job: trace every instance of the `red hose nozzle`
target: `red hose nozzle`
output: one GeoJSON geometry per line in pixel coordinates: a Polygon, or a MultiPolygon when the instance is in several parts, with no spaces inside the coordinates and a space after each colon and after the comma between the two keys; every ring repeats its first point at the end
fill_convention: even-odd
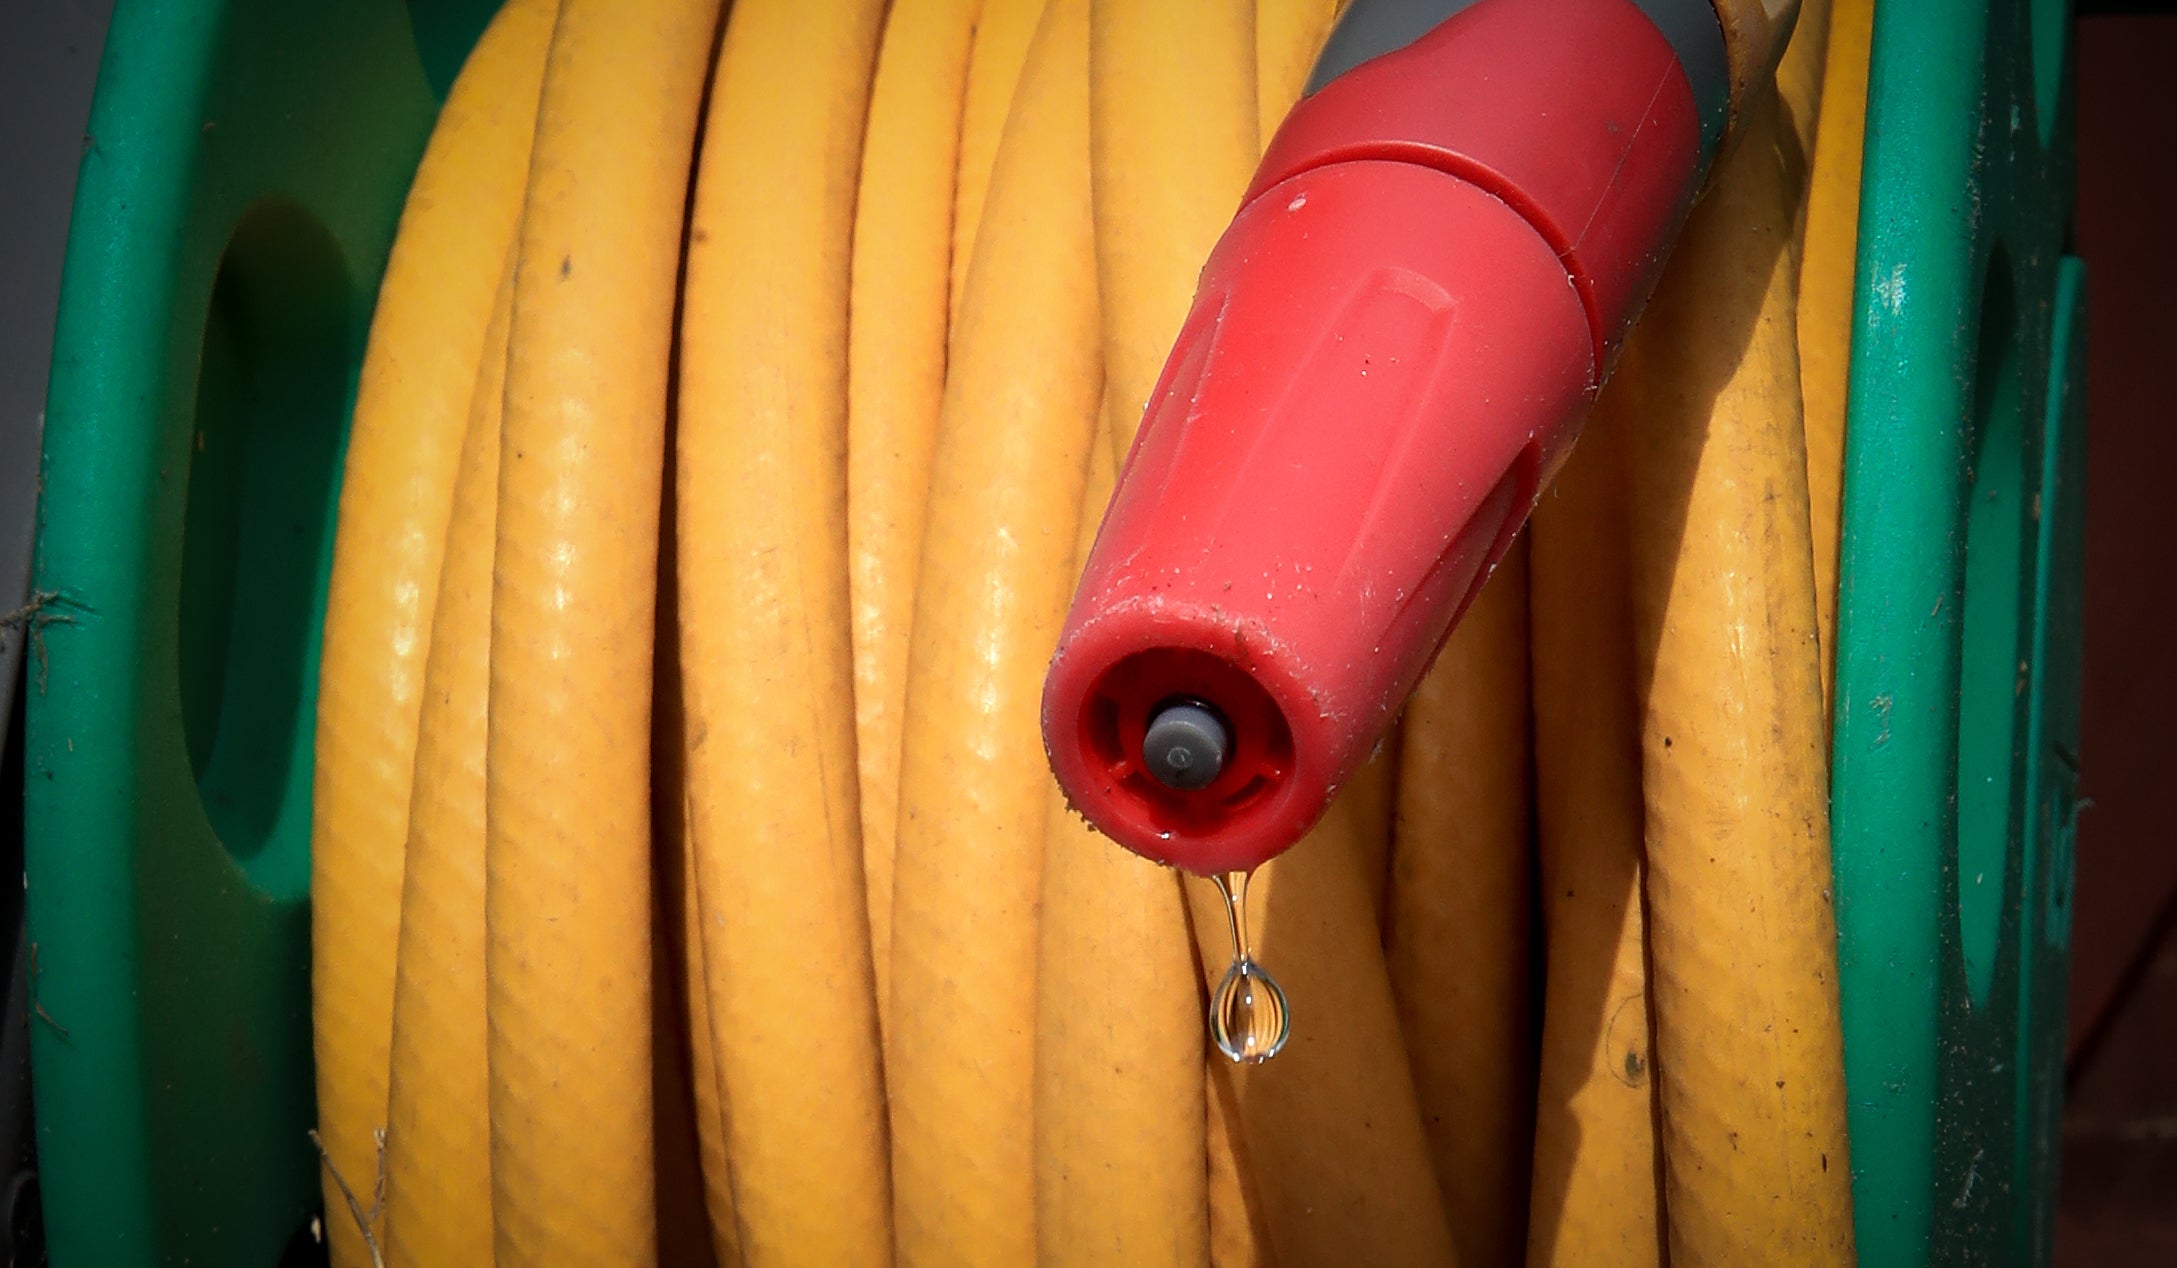
{"type": "Polygon", "coordinates": [[[1308,99],[1281,130],[1241,210],[1212,254],[1094,545],[1045,686],[1044,733],[1053,768],[1076,808],[1121,845],[1202,874],[1253,868],[1299,839],[1378,740],[1566,454],[1615,346],[1651,287],[1701,171],[1699,119],[1674,51],[1631,0],[1482,0],[1406,48],[1363,64],[1308,99]],[[1213,777],[1194,766],[1215,748],[1213,777]]]}

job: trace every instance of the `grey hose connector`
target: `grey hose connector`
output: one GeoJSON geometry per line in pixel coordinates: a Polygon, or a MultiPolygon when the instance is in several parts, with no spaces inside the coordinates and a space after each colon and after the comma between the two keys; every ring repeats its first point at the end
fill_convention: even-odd
{"type": "MultiPolygon", "coordinates": [[[[1633,0],[1672,46],[1691,87],[1702,128],[1703,155],[1714,157],[1730,116],[1730,70],[1723,34],[1712,0],[1633,0]]],[[[1410,45],[1446,20],[1479,0],[1353,0],[1331,34],[1313,70],[1307,90],[1311,94],[1357,65],[1410,45]]]]}
{"type": "Polygon", "coordinates": [[[1166,787],[1180,791],[1194,791],[1210,785],[1221,772],[1229,754],[1231,739],[1225,723],[1215,712],[1198,702],[1181,700],[1162,705],[1150,719],[1142,745],[1142,763],[1151,776],[1166,787]]]}
{"type": "Polygon", "coordinates": [[[1477,0],[1352,0],[1331,32],[1319,56],[1306,89],[1310,95],[1355,66],[1413,44],[1446,19],[1471,6],[1477,0]]]}

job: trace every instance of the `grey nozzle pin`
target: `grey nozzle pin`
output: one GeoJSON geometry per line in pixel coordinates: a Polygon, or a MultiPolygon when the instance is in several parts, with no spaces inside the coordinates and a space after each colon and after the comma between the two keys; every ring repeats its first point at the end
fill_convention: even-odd
{"type": "Polygon", "coordinates": [[[1226,723],[1212,710],[1199,702],[1180,700],[1159,707],[1149,721],[1142,745],[1142,758],[1146,771],[1163,786],[1180,791],[1193,791],[1207,786],[1217,778],[1229,755],[1231,739],[1226,723]]]}

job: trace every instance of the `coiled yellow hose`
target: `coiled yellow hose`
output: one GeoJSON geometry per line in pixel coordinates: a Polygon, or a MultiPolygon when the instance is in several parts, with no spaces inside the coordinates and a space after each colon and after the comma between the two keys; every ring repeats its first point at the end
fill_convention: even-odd
{"type": "Polygon", "coordinates": [[[1531,1013],[1531,846],[1528,554],[1524,539],[1506,556],[1408,703],[1402,729],[1386,947],[1390,977],[1436,1176],[1462,1264],[1517,1263],[1525,1244],[1536,1060],[1531,1013]]]}
{"type": "Polygon", "coordinates": [[[1825,703],[1831,699],[1834,677],[1843,459],[1859,203],[1874,0],[1835,0],[1829,30],[1806,204],[1803,259],[1797,314],[1817,613],[1825,703]]]}
{"type": "MultiPolygon", "coordinates": [[[[706,964],[699,937],[702,926],[693,853],[686,850],[683,830],[680,918],[686,968],[687,998],[686,1034],[691,1050],[690,1076],[703,1186],[704,1208],[709,1221],[714,1260],[722,1267],[743,1262],[725,1128],[727,1108],[720,1082],[709,1014],[706,964]]],[[[680,806],[683,822],[687,818],[684,796],[680,806]]]]}
{"type": "Polygon", "coordinates": [[[1663,1233],[1646,939],[1637,702],[1633,674],[1631,583],[1626,555],[1626,391],[1605,389],[1578,447],[1531,520],[1535,635],[1535,783],[1546,973],[1535,1133],[1535,1183],[1528,1235],[1529,1264],[1662,1264],[1663,1233]]]}
{"type": "Polygon", "coordinates": [[[1046,5],[1046,0],[978,0],[960,119],[959,161],[955,179],[955,206],[951,235],[949,304],[953,322],[957,324],[999,146],[1006,129],[1028,54],[1046,5]]]}
{"type": "MultiPolygon", "coordinates": [[[[1300,844],[1258,872],[1250,885],[1256,956],[1275,969],[1295,1011],[1313,1020],[1295,1028],[1285,1052],[1265,1064],[1230,1071],[1239,1145],[1249,1162],[1276,1263],[1447,1263],[1455,1255],[1423,1128],[1363,862],[1368,856],[1350,804],[1341,800],[1300,844]]],[[[1190,892],[1200,953],[1217,975],[1229,957],[1220,898],[1195,885],[1190,892]]]]}
{"type": "Polygon", "coordinates": [[[1311,73],[1318,52],[1345,0],[1256,0],[1254,18],[1257,100],[1257,140],[1265,148],[1302,93],[1311,73]]]}
{"type": "MultiPolygon", "coordinates": [[[[367,1194],[376,1124],[390,1120],[383,1249],[404,1265],[701,1262],[748,1264],[1238,1265],[1845,1262],[1851,1236],[1823,813],[1817,595],[1825,409],[1841,422],[1842,308],[1810,281],[1849,275],[1828,145],[1824,6],[1769,0],[1721,0],[1742,129],[1586,438],[1388,738],[1309,837],[1252,881],[1253,953],[1284,982],[1296,1028],[1275,1061],[1236,1068],[1204,1044],[1204,991],[1230,959],[1221,898],[1108,845],[1069,812],[1044,765],[1035,707],[1067,599],[1201,266],[1329,32],[1335,0],[738,0],[515,0],[471,59],[411,199],[360,399],[327,650],[319,797],[318,1019],[328,1158],[367,1194]],[[1813,152],[1807,291],[1797,290],[1797,220],[1813,152]]],[[[337,1263],[364,1264],[378,1235],[333,1218],[337,1263]]]]}
{"type": "Polygon", "coordinates": [[[1664,1252],[1644,897],[1644,832],[1630,592],[1626,458],[1628,393],[1620,381],[1604,391],[1576,449],[1530,520],[1532,656],[1540,908],[1546,954],[1540,1063],[1535,1111],[1528,1262],[1538,1265],[1659,1264],[1664,1252]]]}
{"type": "Polygon", "coordinates": [[[544,56],[554,7],[550,0],[517,0],[492,23],[454,85],[412,186],[386,273],[356,396],[321,652],[312,835],[312,989],[320,1137],[328,1166],[324,1184],[334,1264],[350,1268],[371,1262],[366,1231],[345,1218],[341,1183],[368,1196],[379,1172],[376,1135],[386,1124],[404,860],[427,659],[455,480],[492,306],[521,211],[544,56]]]}
{"type": "Polygon", "coordinates": [[[883,10],[874,0],[815,8],[794,0],[740,0],[728,17],[708,113],[691,227],[682,331],[678,471],[682,675],[686,699],[686,760],[711,1042],[726,1111],[725,1136],[742,1254],[753,1262],[883,1263],[891,1241],[884,1108],[856,802],[846,524],[849,262],[856,170],[883,10]]]}
{"type": "Polygon", "coordinates": [[[427,668],[404,883],[390,1065],[384,1259],[391,1266],[490,1262],[493,1252],[485,929],[486,765],[494,546],[501,419],[514,277],[509,266],[492,313],[458,470],[427,668]]]}
{"type": "Polygon", "coordinates": [[[1759,105],[1695,215],[1613,385],[1638,421],[1630,455],[1635,632],[1643,691],[1643,776],[1647,789],[1647,892],[1670,1254],[1673,1264],[1836,1263],[1849,1261],[1853,1243],[1828,832],[1827,770],[1796,339],[1798,253],[1794,233],[1806,172],[1786,102],[1759,105]]]}
{"type": "Polygon", "coordinates": [[[1211,1065],[1207,1086],[1208,1215],[1210,1232],[1210,1261],[1214,1268],[1264,1268],[1275,1263],[1261,1186],[1256,1181],[1256,1168],[1242,1138],[1232,1067],[1220,1063],[1211,1065]]]}
{"type": "Polygon", "coordinates": [[[717,7],[711,0],[564,0],[552,39],[517,258],[500,457],[488,728],[486,917],[496,1264],[644,1264],[656,1262],[652,1116],[650,734],[656,566],[671,346],[688,169],[717,7]]]}
{"type": "Polygon", "coordinates": [[[1050,782],[1037,727],[1042,674],[1064,614],[1103,377],[1089,202],[1087,0],[1051,0],[1030,49],[996,157],[958,315],[936,450],[908,673],[894,898],[889,1070],[898,1259],[907,1264],[1020,1264],[1036,1256],[1034,1143],[1037,917],[1050,782]]]}
{"type": "Polygon", "coordinates": [[[1097,274],[1103,309],[1103,351],[1110,391],[1111,448],[1123,460],[1192,297],[1199,266],[1227,224],[1259,161],[1254,14],[1251,0],[1208,0],[1182,5],[1160,0],[1096,0],[1091,37],[1092,160],[1097,274]]]}
{"type": "Polygon", "coordinates": [[[888,1013],[892,878],[898,814],[899,749],[908,652],[932,461],[946,378],[952,238],[970,55],[981,0],[899,0],[890,8],[872,88],[855,207],[848,369],[847,498],[856,734],[863,863],[879,1018],[888,1013]]]}

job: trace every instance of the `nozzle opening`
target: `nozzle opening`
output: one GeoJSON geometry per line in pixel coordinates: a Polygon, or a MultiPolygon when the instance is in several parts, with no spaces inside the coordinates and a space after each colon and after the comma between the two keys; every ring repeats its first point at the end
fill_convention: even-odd
{"type": "Polygon", "coordinates": [[[1082,748],[1098,765],[1122,810],[1157,834],[1194,836],[1220,831],[1263,801],[1283,782],[1294,764],[1292,731],[1275,702],[1251,676],[1214,655],[1192,649],[1154,648],[1130,656],[1111,667],[1090,690],[1080,717],[1082,748]]]}

